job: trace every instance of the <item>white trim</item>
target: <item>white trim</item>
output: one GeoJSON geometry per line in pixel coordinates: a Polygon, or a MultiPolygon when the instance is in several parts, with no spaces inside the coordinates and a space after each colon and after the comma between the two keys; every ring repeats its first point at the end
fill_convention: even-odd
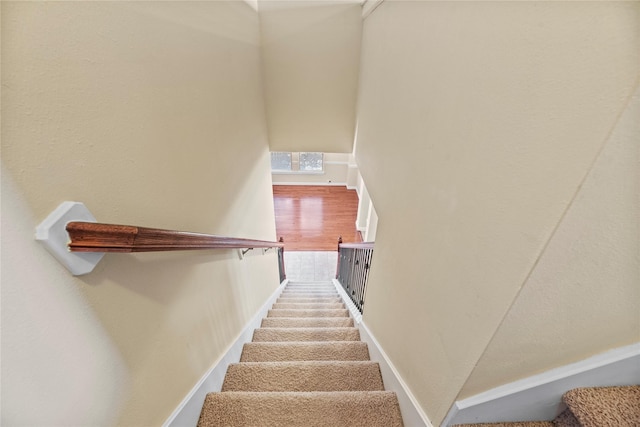
{"type": "Polygon", "coordinates": [[[164,423],[162,427],[176,427],[193,426],[197,425],[204,400],[207,393],[221,390],[222,384],[229,364],[238,362],[243,348],[244,344],[251,341],[253,332],[257,328],[259,328],[262,320],[277,299],[284,287],[288,284],[289,280],[285,279],[279,286],[255,315],[248,323],[235,341],[226,352],[204,375],[192,389],[164,423]]]}
{"type": "Polygon", "coordinates": [[[347,161],[324,161],[324,165],[349,165],[349,162],[347,161]]]}
{"type": "Polygon", "coordinates": [[[346,182],[324,182],[318,181],[320,182],[272,182],[272,185],[283,185],[312,186],[346,186],[346,182]]]}
{"type": "Polygon", "coordinates": [[[362,316],[351,299],[350,298],[340,283],[337,279],[332,279],[332,283],[333,283],[348,309],[354,319],[354,321],[358,326],[362,320],[362,316]]]}
{"type": "Polygon", "coordinates": [[[420,406],[417,400],[407,385],[404,381],[391,361],[373,335],[364,322],[361,322],[360,327],[361,340],[368,344],[370,356],[371,360],[379,363],[385,389],[396,393],[403,419],[404,425],[414,427],[434,427],[420,406]]]}
{"type": "Polygon", "coordinates": [[[458,402],[457,401],[453,403],[453,404],[443,421],[442,420],[441,426],[444,427],[448,426],[452,424],[454,419],[456,419],[457,415],[460,410],[458,406],[458,402]]]}
{"type": "Polygon", "coordinates": [[[70,239],[66,229],[67,223],[75,221],[97,223],[95,218],[82,202],[65,201],[58,206],[55,210],[48,215],[46,219],[37,226],[35,236],[35,240],[41,242],[49,253],[65,267],[75,276],[87,274],[91,272],[104,256],[103,252],[88,253],[82,252],[73,252],[69,250],[68,244],[70,239]]]}
{"type": "Polygon", "coordinates": [[[362,320],[362,316],[353,303],[342,286],[336,278],[331,280],[344,301],[360,330],[361,340],[367,343],[369,350],[371,360],[379,363],[385,389],[396,393],[401,411],[404,425],[414,427],[433,427],[433,426],[426,414],[421,409],[417,401],[380,345],[362,320]]]}
{"type": "Polygon", "coordinates": [[[513,420],[528,421],[553,419],[561,409],[561,396],[567,391],[577,387],[587,387],[629,385],[640,383],[640,342],[631,345],[611,350],[574,363],[550,370],[546,372],[503,385],[460,401],[456,401],[442,423],[443,426],[466,423],[501,422],[513,420]]]}

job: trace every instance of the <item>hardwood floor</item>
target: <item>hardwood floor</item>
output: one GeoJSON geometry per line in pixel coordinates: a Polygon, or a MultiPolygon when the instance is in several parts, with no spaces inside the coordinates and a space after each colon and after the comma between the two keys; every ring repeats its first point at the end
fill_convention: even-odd
{"type": "Polygon", "coordinates": [[[285,251],[337,251],[337,242],[340,235],[344,242],[362,242],[361,237],[355,226],[358,204],[358,198],[355,190],[350,190],[342,186],[288,186],[279,185],[273,186],[274,202],[277,235],[284,238],[285,246],[285,251]]]}

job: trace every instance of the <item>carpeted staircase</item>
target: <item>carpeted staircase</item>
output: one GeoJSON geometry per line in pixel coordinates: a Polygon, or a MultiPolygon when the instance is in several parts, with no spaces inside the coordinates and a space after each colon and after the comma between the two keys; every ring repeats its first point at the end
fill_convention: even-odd
{"type": "Polygon", "coordinates": [[[640,427],[640,386],[621,386],[617,387],[607,387],[577,388],[569,391],[563,395],[563,402],[566,406],[565,410],[552,421],[487,423],[477,424],[461,424],[453,427],[597,427],[640,427]]]}
{"type": "Polygon", "coordinates": [[[252,342],[244,345],[240,363],[229,365],[221,392],[207,394],[199,420],[198,427],[229,426],[331,426],[394,427],[403,425],[396,393],[384,391],[379,365],[370,361],[367,344],[361,342],[359,332],[334,286],[329,282],[317,283],[289,283],[254,334],[252,342]]]}

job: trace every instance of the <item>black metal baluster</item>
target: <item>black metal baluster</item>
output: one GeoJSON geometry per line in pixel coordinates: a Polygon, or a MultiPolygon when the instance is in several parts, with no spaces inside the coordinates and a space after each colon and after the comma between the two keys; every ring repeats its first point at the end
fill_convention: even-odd
{"type": "Polygon", "coordinates": [[[355,244],[344,244],[344,246],[357,246],[355,247],[343,247],[341,241],[338,246],[338,261],[336,277],[349,297],[362,314],[365,300],[366,288],[373,252],[373,243],[355,244]],[[363,247],[356,247],[361,245],[363,247]]]}

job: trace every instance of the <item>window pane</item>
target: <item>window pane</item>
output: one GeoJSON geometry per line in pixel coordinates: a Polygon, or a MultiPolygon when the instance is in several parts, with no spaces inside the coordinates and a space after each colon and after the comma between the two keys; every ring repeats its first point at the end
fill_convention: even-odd
{"type": "Polygon", "coordinates": [[[271,169],[278,171],[291,171],[291,167],[292,163],[291,158],[291,152],[271,152],[271,169]]]}
{"type": "Polygon", "coordinates": [[[299,169],[302,171],[323,171],[323,153],[311,152],[300,152],[300,164],[299,169]]]}

